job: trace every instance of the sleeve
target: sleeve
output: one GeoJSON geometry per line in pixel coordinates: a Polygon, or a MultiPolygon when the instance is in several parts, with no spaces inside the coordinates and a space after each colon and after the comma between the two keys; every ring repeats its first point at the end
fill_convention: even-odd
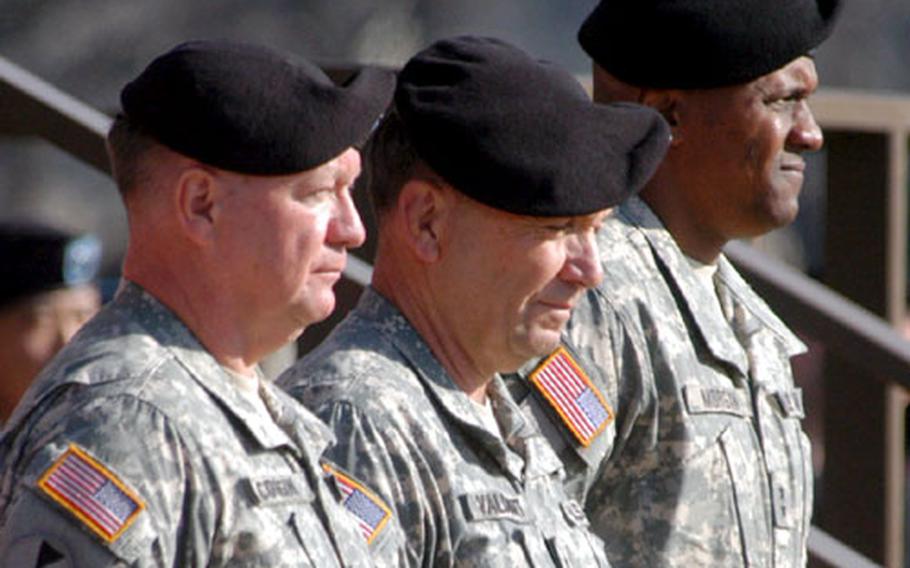
{"type": "Polygon", "coordinates": [[[163,566],[204,564],[210,539],[199,535],[200,523],[184,521],[205,505],[203,500],[192,498],[195,474],[186,456],[184,445],[166,418],[152,406],[128,395],[94,398],[83,404],[57,405],[29,427],[29,438],[12,467],[14,476],[12,497],[0,520],[0,564],[20,566],[52,566],[63,558],[71,566],[163,566]]]}
{"type": "Polygon", "coordinates": [[[623,312],[615,309],[601,294],[592,289],[582,299],[567,327],[566,334],[574,347],[591,363],[597,368],[596,377],[605,383],[603,387],[616,414],[616,437],[609,457],[601,467],[607,467],[623,459],[627,452],[653,447],[657,442],[658,412],[656,388],[649,353],[642,328],[634,319],[623,312]]]}
{"type": "Polygon", "coordinates": [[[603,296],[590,294],[596,299],[595,318],[570,330],[570,336],[584,346],[585,353],[601,370],[603,376],[609,377],[616,402],[616,439],[611,453],[594,474],[586,497],[585,510],[592,524],[592,530],[604,539],[608,557],[615,566],[656,566],[659,558],[652,558],[652,552],[661,549],[642,537],[642,527],[662,512],[651,508],[636,508],[630,516],[624,513],[625,504],[638,501],[630,497],[637,491],[636,477],[643,475],[650,460],[647,455],[657,448],[660,411],[653,369],[642,326],[637,319],[622,311],[614,309],[603,296]]]}
{"type": "Polygon", "coordinates": [[[395,550],[385,550],[381,556],[386,556],[391,564],[403,566],[429,566],[435,564],[437,534],[442,534],[438,525],[442,500],[441,493],[425,457],[395,424],[377,424],[348,402],[330,402],[321,408],[318,414],[333,429],[337,442],[323,456],[354,477],[364,482],[386,502],[394,515],[388,529],[398,533],[393,539],[395,550]]]}

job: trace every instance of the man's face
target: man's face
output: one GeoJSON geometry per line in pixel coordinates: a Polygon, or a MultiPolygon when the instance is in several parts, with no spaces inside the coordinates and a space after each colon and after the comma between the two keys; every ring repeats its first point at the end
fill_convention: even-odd
{"type": "Polygon", "coordinates": [[[575,217],[543,218],[514,215],[497,210],[460,196],[453,217],[454,221],[444,241],[444,280],[437,295],[438,301],[451,316],[449,328],[468,352],[468,357],[490,364],[499,372],[512,371],[532,357],[549,353],[558,345],[561,332],[579,295],[588,287],[596,286],[602,278],[594,234],[607,212],[575,217]]]}
{"type": "Polygon", "coordinates": [[[808,96],[816,89],[818,81],[813,60],[802,56],[782,68],[747,84],[730,87],[680,92],[675,136],[680,138],[676,149],[680,172],[684,170],[687,201],[693,216],[712,236],[725,242],[732,239],[757,236],[792,222],[798,213],[798,196],[803,183],[805,163],[801,153],[818,150],[823,144],[822,134],[807,103],[808,96]]]}
{"type": "Polygon", "coordinates": [[[225,222],[215,224],[219,257],[224,259],[225,269],[236,299],[242,306],[248,322],[274,328],[290,334],[292,340],[304,327],[329,317],[335,305],[334,284],[340,279],[346,263],[346,250],[361,245],[365,238],[365,232],[349,191],[361,170],[359,152],[349,148],[339,156],[312,170],[293,175],[261,177],[219,173],[222,178],[227,177],[230,186],[222,207],[225,222]]]}
{"type": "Polygon", "coordinates": [[[100,306],[100,295],[93,285],[86,285],[40,293],[17,302],[0,310],[0,365],[3,369],[3,384],[0,388],[3,398],[0,402],[0,418],[11,409],[40,370],[75,333],[89,319],[97,312],[100,306]]]}

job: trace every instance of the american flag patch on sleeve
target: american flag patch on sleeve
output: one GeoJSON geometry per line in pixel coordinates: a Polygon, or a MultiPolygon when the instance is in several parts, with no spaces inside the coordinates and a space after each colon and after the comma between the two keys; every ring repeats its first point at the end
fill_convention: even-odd
{"type": "Polygon", "coordinates": [[[372,542],[385,526],[391,516],[391,512],[382,500],[372,492],[356,481],[328,464],[323,464],[324,469],[332,476],[341,495],[343,506],[357,518],[358,527],[368,544],[372,542]]]}
{"type": "Polygon", "coordinates": [[[603,396],[566,349],[561,346],[554,352],[530,374],[529,381],[553,408],[574,436],[586,448],[596,436],[600,434],[614,418],[612,410],[606,402],[603,396]]]}
{"type": "Polygon", "coordinates": [[[108,542],[113,542],[132,524],[145,506],[143,501],[104,466],[73,443],[46,471],[38,481],[38,485],[43,492],[74,515],[94,532],[108,542]]]}

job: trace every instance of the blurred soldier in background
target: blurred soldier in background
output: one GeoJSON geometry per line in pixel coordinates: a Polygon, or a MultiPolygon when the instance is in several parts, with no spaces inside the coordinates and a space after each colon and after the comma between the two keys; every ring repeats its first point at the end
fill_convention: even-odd
{"type": "Polygon", "coordinates": [[[542,427],[587,496],[585,508],[597,534],[606,541],[608,557],[619,566],[804,566],[812,505],[812,466],[809,443],[801,427],[802,397],[792,378],[790,358],[804,350],[802,344],[747,285],[721,252],[729,240],[758,236],[795,220],[805,164],[801,154],[821,148],[822,134],[806,101],[819,83],[810,52],[830,34],[837,0],[687,0],[603,0],[580,28],[579,43],[594,60],[594,96],[598,102],[637,101],[657,109],[670,124],[674,139],[663,163],[642,192],[617,208],[598,235],[604,281],[579,304],[567,329],[573,347],[608,380],[595,386],[615,409],[615,425],[599,434],[581,437],[559,403],[541,394],[538,377],[552,365],[545,361],[514,389],[530,413],[550,425],[542,427]]]}
{"type": "Polygon", "coordinates": [[[95,282],[101,258],[101,243],[93,234],[76,235],[42,223],[24,221],[0,223],[0,264],[3,268],[3,276],[0,280],[0,424],[5,423],[23,394],[40,370],[100,307],[100,294],[95,282]]]}
{"type": "Polygon", "coordinates": [[[339,88],[316,67],[265,48],[228,42],[192,42],[180,45],[156,59],[120,93],[123,110],[107,136],[113,170],[128,213],[130,236],[119,293],[44,370],[13,416],[0,445],[0,563],[5,566],[229,566],[360,566],[370,563],[364,535],[373,538],[385,528],[364,514],[381,507],[364,487],[347,476],[328,476],[320,457],[332,436],[325,426],[285,394],[262,380],[256,364],[263,356],[297,337],[308,324],[327,318],[334,306],[333,288],[346,264],[346,248],[361,245],[365,233],[348,191],[360,172],[360,156],[352,147],[364,140],[392,96],[392,74],[368,68],[339,88]]]}
{"type": "Polygon", "coordinates": [[[656,112],[636,105],[595,106],[570,74],[495,39],[463,37],[437,42],[411,59],[399,75],[394,110],[376,133],[370,154],[371,192],[379,221],[379,240],[373,280],[355,309],[318,348],[278,379],[280,383],[332,425],[339,442],[329,455],[349,471],[371,482],[406,529],[408,564],[423,566],[606,566],[602,544],[590,534],[580,506],[564,494],[560,461],[506,393],[499,373],[513,371],[529,358],[553,349],[577,297],[600,280],[593,235],[607,209],[640,187],[658,164],[668,144],[668,129],[656,112]]]}

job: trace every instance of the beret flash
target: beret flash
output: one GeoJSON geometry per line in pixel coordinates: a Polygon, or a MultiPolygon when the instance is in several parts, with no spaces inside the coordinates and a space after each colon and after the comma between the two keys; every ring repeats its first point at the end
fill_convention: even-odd
{"type": "Polygon", "coordinates": [[[162,144],[177,152],[221,169],[253,175],[282,175],[311,169],[333,158],[352,145],[363,142],[389,103],[394,85],[393,72],[367,67],[342,86],[335,85],[316,65],[261,46],[223,41],[193,41],[181,44],[152,61],[140,75],[123,88],[120,99],[124,115],[134,125],[162,144]]]}
{"type": "Polygon", "coordinates": [[[24,297],[46,291],[89,283],[97,276],[101,258],[101,242],[95,235],[74,235],[43,224],[31,222],[0,222],[0,260],[4,267],[4,278],[0,280],[0,308],[24,297]]]}
{"type": "Polygon", "coordinates": [[[536,216],[566,216],[586,214],[616,205],[645,184],[665,154],[669,141],[669,128],[660,116],[651,109],[631,104],[594,104],[582,87],[569,73],[497,39],[466,36],[438,41],[412,58],[400,72],[395,95],[395,107],[419,156],[441,177],[460,192],[491,207],[518,214],[536,216]]]}
{"type": "Polygon", "coordinates": [[[598,65],[622,81],[641,87],[690,89],[711,88],[748,82],[782,67],[816,47],[830,35],[840,0],[602,0],[581,26],[578,35],[579,43],[598,65]]]}

